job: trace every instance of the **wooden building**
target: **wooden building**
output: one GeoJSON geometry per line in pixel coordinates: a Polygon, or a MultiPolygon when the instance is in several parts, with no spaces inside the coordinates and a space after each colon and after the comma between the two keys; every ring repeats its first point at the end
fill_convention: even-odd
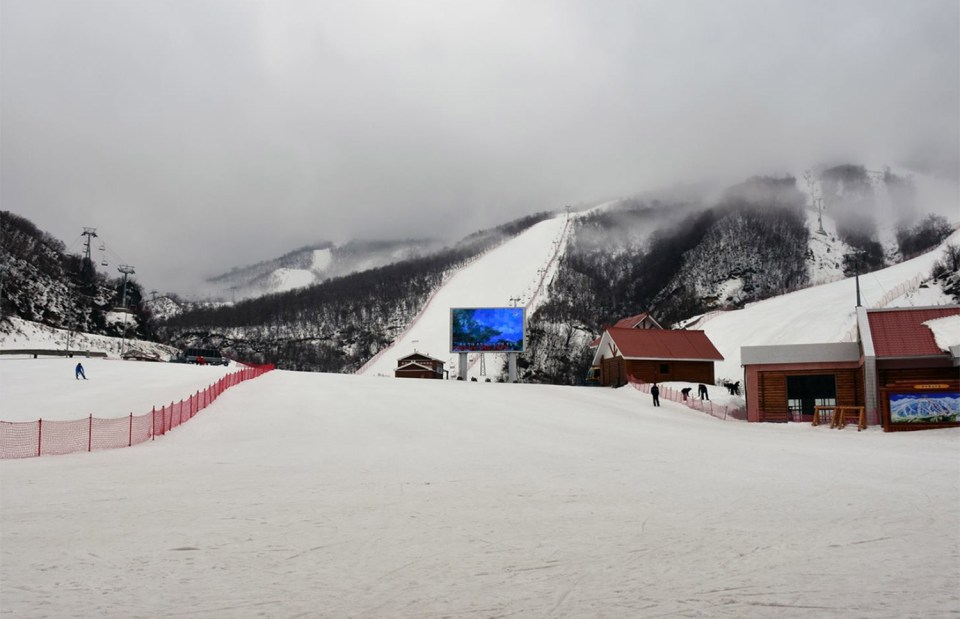
{"type": "Polygon", "coordinates": [[[747,415],[748,421],[761,422],[812,421],[815,405],[860,406],[864,404],[863,374],[859,345],[855,342],[840,343],[742,347],[741,359],[745,372],[747,415]]]}
{"type": "Polygon", "coordinates": [[[745,373],[748,421],[812,421],[814,406],[863,406],[868,425],[882,424],[886,430],[916,429],[960,425],[960,346],[955,342],[938,341],[934,332],[938,321],[953,321],[954,331],[960,327],[960,305],[921,308],[857,309],[858,342],[741,347],[741,358],[745,373]]]}
{"type": "Polygon", "coordinates": [[[398,360],[398,365],[395,371],[395,378],[409,378],[444,379],[444,362],[424,354],[417,352],[416,352],[398,360]]]}
{"type": "Polygon", "coordinates": [[[710,384],[715,383],[714,362],[724,359],[703,331],[671,330],[648,328],[611,327],[604,332],[597,346],[592,365],[600,369],[600,384],[606,386],[617,386],[625,384],[631,378],[645,382],[682,381],[710,384]]]}

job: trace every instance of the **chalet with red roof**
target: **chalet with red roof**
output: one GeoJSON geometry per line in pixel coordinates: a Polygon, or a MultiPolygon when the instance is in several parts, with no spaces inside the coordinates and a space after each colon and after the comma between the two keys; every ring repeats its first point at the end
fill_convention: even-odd
{"type": "Polygon", "coordinates": [[[917,429],[960,425],[960,305],[921,308],[857,309],[858,342],[742,347],[741,356],[745,371],[748,421],[812,421],[817,407],[862,408],[867,425],[882,424],[886,430],[917,429]]]}
{"type": "Polygon", "coordinates": [[[418,352],[415,352],[398,360],[398,365],[395,371],[395,378],[411,378],[444,379],[444,362],[440,360],[418,352]]]}
{"type": "Polygon", "coordinates": [[[612,327],[607,329],[599,340],[592,364],[600,370],[600,384],[606,386],[619,386],[632,379],[644,382],[683,381],[714,384],[714,362],[724,360],[722,356],[703,331],[662,329],[657,327],[612,327]]]}

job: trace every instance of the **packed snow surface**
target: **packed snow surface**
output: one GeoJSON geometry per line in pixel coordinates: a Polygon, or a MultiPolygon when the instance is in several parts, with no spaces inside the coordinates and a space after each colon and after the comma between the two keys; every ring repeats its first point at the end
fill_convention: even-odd
{"type": "MultiPolygon", "coordinates": [[[[0,615],[14,617],[295,617],[542,617],[777,616],[933,617],[960,613],[960,469],[957,465],[960,429],[885,434],[877,428],[837,430],[805,424],[728,424],[667,401],[658,409],[638,390],[378,378],[276,371],[232,388],[192,420],[150,443],[116,450],[0,461],[0,615]]],[[[0,360],[4,411],[35,407],[59,391],[80,388],[66,368],[31,360],[0,360]]],[[[176,365],[104,361],[82,390],[109,379],[112,388],[72,392],[78,408],[127,409],[148,368],[181,393],[176,365]]]]}

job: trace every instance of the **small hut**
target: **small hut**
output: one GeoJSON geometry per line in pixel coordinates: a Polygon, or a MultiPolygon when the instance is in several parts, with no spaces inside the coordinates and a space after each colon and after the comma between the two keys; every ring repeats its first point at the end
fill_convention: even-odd
{"type": "Polygon", "coordinates": [[[444,379],[444,363],[443,361],[418,352],[415,352],[411,354],[399,359],[395,374],[395,378],[409,378],[444,379]]]}

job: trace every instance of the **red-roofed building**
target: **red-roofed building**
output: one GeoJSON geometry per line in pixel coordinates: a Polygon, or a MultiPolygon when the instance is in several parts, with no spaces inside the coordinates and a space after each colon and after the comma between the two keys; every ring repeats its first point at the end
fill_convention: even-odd
{"type": "Polygon", "coordinates": [[[876,358],[890,358],[942,357],[945,352],[937,345],[932,331],[925,323],[932,320],[960,315],[960,306],[943,306],[939,307],[915,308],[903,309],[869,310],[866,313],[876,358]]]}
{"type": "Polygon", "coordinates": [[[947,338],[938,342],[929,322],[960,317],[960,305],[931,307],[878,309],[857,308],[858,342],[742,347],[741,357],[745,372],[748,421],[811,421],[815,406],[863,407],[868,425],[882,424],[886,430],[917,429],[960,425],[960,342],[947,338]]]}
{"type": "Polygon", "coordinates": [[[646,382],[683,381],[714,384],[714,362],[724,360],[722,356],[703,331],[669,330],[654,328],[637,328],[611,327],[601,336],[592,364],[600,369],[600,384],[618,386],[626,383],[630,377],[646,382]]]}

